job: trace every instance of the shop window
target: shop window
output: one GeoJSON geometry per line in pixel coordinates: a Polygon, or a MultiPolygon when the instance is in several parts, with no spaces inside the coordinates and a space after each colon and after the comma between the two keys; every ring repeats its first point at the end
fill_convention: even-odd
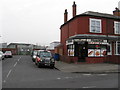
{"type": "Polygon", "coordinates": [[[116,45],[116,53],[114,54],[119,55],[120,55],[120,42],[117,41],[115,47],[116,45]]]}
{"type": "Polygon", "coordinates": [[[72,44],[70,45],[68,45],[67,48],[68,52],[68,56],[74,56],[74,45],[72,44]]]}
{"type": "Polygon", "coordinates": [[[95,33],[102,33],[101,26],[101,20],[99,19],[90,19],[90,32],[95,33]]]}
{"type": "Polygon", "coordinates": [[[112,44],[110,43],[107,47],[107,53],[108,55],[112,55],[112,44]]]}
{"type": "Polygon", "coordinates": [[[114,25],[114,33],[116,34],[120,34],[120,22],[116,22],[115,20],[114,25]]]}
{"type": "Polygon", "coordinates": [[[89,44],[88,47],[88,57],[101,57],[107,55],[107,45],[93,44],[89,44]]]}
{"type": "Polygon", "coordinates": [[[68,45],[67,48],[68,49],[74,49],[74,45],[70,44],[72,45],[68,45]]]}

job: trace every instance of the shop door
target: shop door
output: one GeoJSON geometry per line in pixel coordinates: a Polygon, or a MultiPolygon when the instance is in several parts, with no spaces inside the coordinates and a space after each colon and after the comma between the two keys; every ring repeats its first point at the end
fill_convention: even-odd
{"type": "Polygon", "coordinates": [[[87,49],[88,45],[89,44],[85,43],[83,44],[79,44],[78,47],[78,62],[85,62],[86,60],[85,59],[88,55],[88,47],[87,49]]]}

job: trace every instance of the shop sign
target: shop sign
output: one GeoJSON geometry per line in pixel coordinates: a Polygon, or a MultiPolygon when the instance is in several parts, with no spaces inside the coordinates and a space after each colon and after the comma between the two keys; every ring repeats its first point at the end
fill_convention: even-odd
{"type": "Polygon", "coordinates": [[[80,42],[76,42],[79,44],[84,44],[86,43],[82,41],[80,42]]]}
{"type": "Polygon", "coordinates": [[[74,39],[74,41],[80,43],[81,44],[83,42],[87,41],[89,45],[90,44],[108,44],[107,41],[108,40],[96,39],[74,39]]]}
{"type": "Polygon", "coordinates": [[[68,45],[73,44],[73,40],[69,41],[66,41],[66,45],[68,45]]]}
{"type": "Polygon", "coordinates": [[[107,41],[108,40],[103,40],[95,39],[91,39],[91,42],[88,42],[88,44],[108,44],[107,41]]]}
{"type": "Polygon", "coordinates": [[[100,42],[88,42],[88,44],[100,44],[100,42]]]}

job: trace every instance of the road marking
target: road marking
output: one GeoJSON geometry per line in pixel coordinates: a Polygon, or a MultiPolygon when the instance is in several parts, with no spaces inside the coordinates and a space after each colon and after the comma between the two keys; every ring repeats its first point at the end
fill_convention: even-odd
{"type": "Polygon", "coordinates": [[[91,74],[82,74],[88,76],[93,75],[91,74]]]}
{"type": "Polygon", "coordinates": [[[62,78],[57,78],[59,80],[62,78]]]}
{"type": "Polygon", "coordinates": [[[14,68],[17,64],[17,61],[14,65],[14,68]]]}
{"type": "Polygon", "coordinates": [[[7,79],[8,78],[12,70],[10,70],[7,75],[7,79]]]}
{"type": "Polygon", "coordinates": [[[108,74],[106,74],[99,74],[97,75],[104,76],[108,74]]]}
{"type": "MultiPolygon", "coordinates": [[[[10,69],[7,75],[5,80],[3,82],[5,83],[7,78],[8,78],[12,70],[13,69],[10,69]]],[[[18,62],[17,62],[14,64],[14,68],[16,66],[18,62]]],[[[19,59],[16,61],[18,61],[22,58],[20,56],[19,59]]]]}
{"type": "Polygon", "coordinates": [[[86,87],[81,87],[84,88],[95,88],[97,86],[88,86],[86,87]]]}
{"type": "Polygon", "coordinates": [[[2,81],[5,83],[6,81],[7,80],[2,81]]]}
{"type": "Polygon", "coordinates": [[[21,57],[18,59],[18,62],[21,58],[21,57]]]}
{"type": "Polygon", "coordinates": [[[65,77],[65,79],[69,79],[73,77],[65,77]]]}

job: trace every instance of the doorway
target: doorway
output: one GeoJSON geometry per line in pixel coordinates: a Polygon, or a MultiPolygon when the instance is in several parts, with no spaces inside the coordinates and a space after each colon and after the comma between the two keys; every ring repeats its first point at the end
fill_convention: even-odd
{"type": "Polygon", "coordinates": [[[77,42],[75,46],[76,46],[75,51],[76,51],[76,55],[78,58],[78,62],[86,62],[85,58],[88,57],[88,42],[77,42]]]}

